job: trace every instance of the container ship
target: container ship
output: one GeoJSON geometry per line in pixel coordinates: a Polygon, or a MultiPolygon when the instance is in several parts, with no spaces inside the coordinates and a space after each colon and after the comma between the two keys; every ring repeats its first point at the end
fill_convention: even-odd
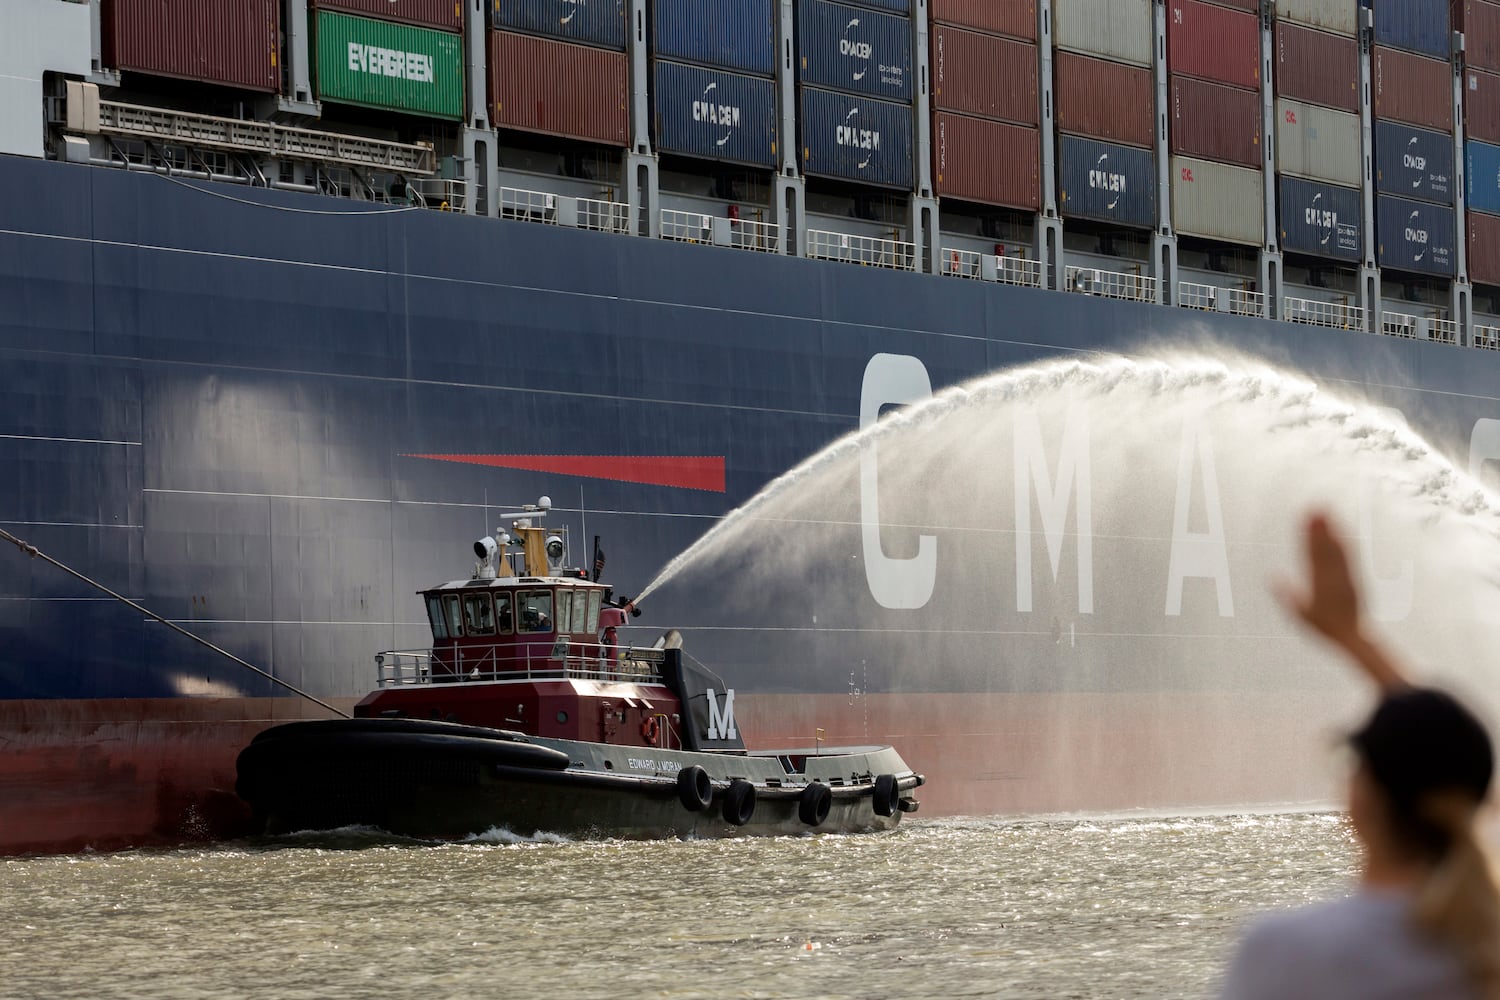
{"type": "MultiPolygon", "coordinates": [[[[0,49],[0,454],[0,527],[277,679],[270,682],[24,553],[0,558],[0,853],[102,849],[228,835],[235,829],[234,756],[263,728],[322,712],[282,683],[347,710],[374,684],[373,652],[431,641],[417,593],[443,580],[501,508],[549,494],[582,555],[627,593],[779,476],[886,411],[1006,366],[1192,342],[1263,357],[1392,409],[1483,478],[1500,452],[1500,4],[1474,0],[444,0],[8,0],[0,49]]],[[[671,627],[739,692],[735,711],[753,743],[892,743],[927,778],[925,810],[936,815],[1298,801],[1323,787],[1287,764],[1286,748],[1309,731],[1309,686],[1293,678],[1252,687],[1193,669],[1270,632],[1256,658],[1300,657],[1290,625],[1238,620],[1209,585],[1177,594],[1210,621],[1194,633],[1158,606],[1090,630],[1091,607],[1120,606],[1135,582],[1083,600],[1068,582],[1024,603],[1000,585],[977,625],[955,630],[938,605],[954,600],[940,560],[924,597],[891,596],[877,576],[919,556],[922,506],[887,496],[883,524],[834,527],[831,558],[804,582],[847,600],[847,620],[799,616],[785,579],[748,601],[665,585],[628,629],[640,645],[671,627]]],[[[1035,518],[1034,578],[1072,579],[1035,518]]],[[[1143,557],[1157,580],[1168,575],[1166,541],[1143,557]]],[[[993,578],[1008,582],[1021,543],[997,556],[993,578]]]]}

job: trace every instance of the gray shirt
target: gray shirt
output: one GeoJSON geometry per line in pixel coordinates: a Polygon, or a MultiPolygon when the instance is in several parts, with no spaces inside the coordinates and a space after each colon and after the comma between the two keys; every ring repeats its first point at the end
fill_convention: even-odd
{"type": "Polygon", "coordinates": [[[1421,936],[1410,924],[1411,895],[1406,892],[1362,889],[1349,898],[1260,919],[1248,932],[1229,970],[1223,1000],[1244,1000],[1314,998],[1318,1000],[1424,998],[1428,1000],[1476,1000],[1477,992],[1468,981],[1456,957],[1440,945],[1421,936]]]}

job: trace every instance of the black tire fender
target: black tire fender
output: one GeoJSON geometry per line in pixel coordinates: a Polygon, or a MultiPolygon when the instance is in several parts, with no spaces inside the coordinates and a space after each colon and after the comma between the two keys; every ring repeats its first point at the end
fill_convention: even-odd
{"type": "Polygon", "coordinates": [[[873,788],[873,809],[876,814],[883,817],[888,817],[895,814],[899,806],[899,786],[894,774],[882,774],[876,777],[873,788]]]}
{"type": "Polygon", "coordinates": [[[756,790],[750,782],[743,779],[736,779],[730,783],[725,793],[723,805],[723,816],[726,822],[734,826],[745,826],[750,820],[756,807],[756,790]]]}
{"type": "Polygon", "coordinates": [[[813,782],[806,786],[799,797],[798,814],[802,823],[812,827],[820,826],[828,818],[832,802],[832,793],[830,787],[820,782],[813,782]]]}
{"type": "Polygon", "coordinates": [[[684,808],[691,812],[699,812],[708,808],[712,799],[712,783],[706,771],[699,765],[690,765],[677,772],[677,789],[679,799],[684,808]]]}

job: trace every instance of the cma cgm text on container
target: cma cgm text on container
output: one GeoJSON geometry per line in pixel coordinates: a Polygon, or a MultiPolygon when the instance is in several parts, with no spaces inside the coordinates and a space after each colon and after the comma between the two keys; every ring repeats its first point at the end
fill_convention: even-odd
{"type": "Polygon", "coordinates": [[[1452,136],[1390,121],[1377,121],[1375,125],[1375,175],[1377,192],[1428,201],[1443,205],[1453,206],[1455,197],[1455,150],[1452,136]]]}
{"type": "Polygon", "coordinates": [[[1376,207],[1376,225],[1379,244],[1378,263],[1381,267],[1450,277],[1454,272],[1456,263],[1456,243],[1454,211],[1447,207],[1380,194],[1376,207]]]}
{"type": "Polygon", "coordinates": [[[1279,182],[1279,218],[1282,250],[1349,262],[1359,262],[1362,252],[1362,197],[1359,189],[1291,177],[1282,177],[1279,182]]]}
{"type": "Polygon", "coordinates": [[[799,0],[797,16],[799,82],[893,101],[910,102],[912,98],[911,70],[912,60],[911,21],[907,18],[825,0],[799,0]]]}
{"type": "Polygon", "coordinates": [[[1060,209],[1064,217],[1097,221],[1145,229],[1155,227],[1157,212],[1157,179],[1154,154],[1148,149],[1104,142],[1065,134],[1059,138],[1060,209]]]}
{"type": "Polygon", "coordinates": [[[315,67],[316,92],[321,100],[457,120],[464,118],[464,80],[461,35],[323,10],[317,14],[315,36],[317,57],[315,67]]]}
{"type": "Polygon", "coordinates": [[[804,86],[800,94],[800,128],[804,171],[812,175],[880,186],[909,189],[914,173],[912,111],[908,105],[804,86]]]}
{"type": "Polygon", "coordinates": [[[772,0],[654,0],[652,7],[653,56],[770,77],[775,73],[777,9],[772,0]]]}
{"type": "Polygon", "coordinates": [[[778,109],[775,84],[772,79],[658,60],[653,69],[653,114],[656,144],[660,151],[767,168],[776,167],[778,109]]]}

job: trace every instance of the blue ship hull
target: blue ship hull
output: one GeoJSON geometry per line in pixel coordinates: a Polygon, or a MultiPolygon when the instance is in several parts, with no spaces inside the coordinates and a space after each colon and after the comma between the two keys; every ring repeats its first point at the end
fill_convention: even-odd
{"type": "MultiPolygon", "coordinates": [[[[0,157],[0,225],[0,355],[7,381],[0,412],[0,524],[125,595],[315,695],[348,703],[371,688],[373,651],[422,645],[429,633],[414,591],[455,575],[471,539],[494,528],[492,511],[545,493],[588,534],[604,537],[609,578],[627,593],[771,480],[859,425],[862,374],[879,353],[919,357],[936,389],[1006,366],[1095,351],[1130,353],[1158,343],[1225,343],[1399,408],[1416,429],[1440,441],[1465,440],[1476,419],[1500,416],[1500,353],[777,256],[421,211],[367,211],[331,200],[0,157]],[[659,460],[665,484],[531,471],[428,457],[457,455],[705,458],[724,473],[673,482],[673,463],[659,460]]],[[[0,559],[0,724],[12,742],[76,763],[104,724],[202,723],[231,743],[273,716],[296,715],[280,689],[40,564],[13,555],[0,559]]],[[[1070,667],[994,673],[980,692],[954,671],[915,673],[869,660],[853,679],[843,640],[816,637],[798,662],[764,655],[774,608],[698,634],[685,596],[665,594],[645,620],[684,628],[697,655],[734,677],[750,708],[769,721],[790,698],[825,697],[829,718],[849,695],[903,697],[929,714],[977,695],[1136,696],[1153,689],[1148,663],[1167,636],[1142,635],[1108,678],[1070,667]]],[[[1010,651],[1015,662],[1047,662],[1061,655],[1041,620],[1010,651]]],[[[916,754],[912,765],[932,776],[935,811],[944,812],[943,767],[916,754]]],[[[947,800],[948,808],[1005,808],[1006,802],[982,796],[947,800]]],[[[950,656],[978,655],[991,640],[954,638],[950,656]]],[[[901,726],[854,736],[900,741],[901,726]]],[[[875,621],[906,622],[869,602],[875,621]]]]}

